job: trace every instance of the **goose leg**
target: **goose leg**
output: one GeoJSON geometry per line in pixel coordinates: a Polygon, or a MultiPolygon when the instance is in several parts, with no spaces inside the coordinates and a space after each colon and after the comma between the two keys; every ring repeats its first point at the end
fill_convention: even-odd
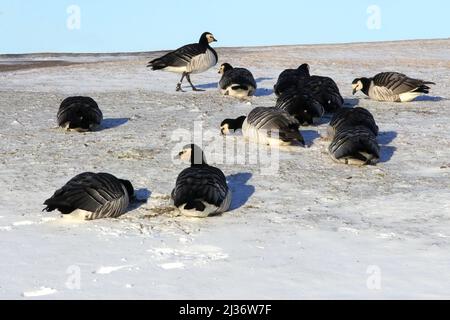
{"type": "Polygon", "coordinates": [[[177,85],[176,90],[178,92],[184,92],[184,91],[181,86],[185,76],[188,75],[184,72],[183,71],[182,77],[180,81],[177,85]]]}
{"type": "Polygon", "coordinates": [[[198,89],[192,84],[190,77],[190,74],[186,74],[186,77],[194,92],[195,91],[204,91],[206,90],[198,89]]]}

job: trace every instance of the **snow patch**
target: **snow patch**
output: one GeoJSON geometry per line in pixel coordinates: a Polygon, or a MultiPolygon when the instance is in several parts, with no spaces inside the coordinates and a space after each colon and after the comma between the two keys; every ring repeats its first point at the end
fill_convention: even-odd
{"type": "Polygon", "coordinates": [[[34,297],[39,297],[51,295],[57,293],[57,290],[55,289],[50,288],[46,287],[41,287],[40,289],[32,291],[23,292],[22,295],[22,296],[27,298],[34,297]]]}
{"type": "Polygon", "coordinates": [[[168,263],[158,265],[163,269],[168,270],[180,269],[184,269],[185,265],[183,263],[179,262],[172,262],[174,263],[168,263]]]}
{"type": "Polygon", "coordinates": [[[97,274],[111,274],[111,273],[119,271],[126,268],[131,268],[134,266],[130,265],[126,265],[122,266],[104,266],[99,268],[94,272],[97,274]]]}

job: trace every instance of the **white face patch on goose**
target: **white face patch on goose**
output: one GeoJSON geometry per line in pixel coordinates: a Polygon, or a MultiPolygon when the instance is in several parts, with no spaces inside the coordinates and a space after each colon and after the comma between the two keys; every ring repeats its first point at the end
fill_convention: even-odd
{"type": "Polygon", "coordinates": [[[352,86],[353,90],[358,91],[363,89],[363,85],[361,81],[358,81],[356,84],[352,84],[352,86]]]}
{"type": "Polygon", "coordinates": [[[224,72],[224,66],[222,65],[219,70],[218,72],[219,74],[223,74],[224,72]]]}
{"type": "Polygon", "coordinates": [[[180,154],[180,156],[179,154],[181,160],[184,161],[190,161],[191,159],[191,157],[192,149],[184,149],[180,154]]]}
{"type": "Polygon", "coordinates": [[[221,132],[223,135],[227,135],[230,134],[229,124],[223,124],[225,125],[221,126],[221,132]]]}
{"type": "Polygon", "coordinates": [[[215,40],[214,36],[212,34],[208,34],[206,37],[208,41],[208,43],[214,42],[215,40]]]}

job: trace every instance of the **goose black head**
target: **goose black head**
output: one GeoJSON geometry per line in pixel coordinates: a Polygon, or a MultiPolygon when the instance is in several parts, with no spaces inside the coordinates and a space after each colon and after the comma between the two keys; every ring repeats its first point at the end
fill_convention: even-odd
{"type": "Polygon", "coordinates": [[[208,45],[209,44],[213,42],[217,42],[217,41],[212,33],[208,32],[204,32],[201,36],[199,43],[208,45]]]}
{"type": "Polygon", "coordinates": [[[221,74],[223,74],[228,71],[233,69],[233,68],[229,63],[226,63],[222,64],[220,68],[218,73],[221,74]]]}
{"type": "Polygon", "coordinates": [[[125,180],[119,179],[120,183],[124,186],[130,199],[134,197],[134,188],[131,182],[127,180],[125,180]]]}
{"type": "Polygon", "coordinates": [[[353,95],[355,95],[357,91],[362,91],[367,94],[369,89],[371,80],[367,78],[356,78],[352,83],[353,95]]]}
{"type": "Polygon", "coordinates": [[[203,151],[200,147],[195,144],[190,144],[183,147],[182,151],[178,154],[178,158],[184,161],[188,161],[190,162],[192,166],[197,165],[202,165],[206,164],[206,161],[205,156],[203,151]]]}
{"type": "Polygon", "coordinates": [[[297,70],[303,75],[308,76],[310,76],[310,68],[309,64],[305,63],[300,66],[299,66],[297,70]]]}
{"type": "Polygon", "coordinates": [[[225,119],[221,124],[221,134],[223,135],[229,135],[231,130],[236,131],[234,130],[242,129],[243,124],[246,119],[246,116],[242,116],[236,119],[225,119]]]}

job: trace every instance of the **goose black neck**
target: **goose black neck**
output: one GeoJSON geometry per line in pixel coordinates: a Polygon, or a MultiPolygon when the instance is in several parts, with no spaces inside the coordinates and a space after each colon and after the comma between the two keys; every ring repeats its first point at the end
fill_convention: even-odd
{"type": "Polygon", "coordinates": [[[206,36],[204,35],[200,38],[199,43],[200,44],[204,46],[209,47],[210,47],[209,41],[208,40],[206,36]]]}
{"type": "Polygon", "coordinates": [[[235,130],[240,129],[242,129],[244,122],[246,119],[245,115],[240,117],[234,120],[234,126],[235,130]]]}
{"type": "Polygon", "coordinates": [[[366,78],[361,78],[360,81],[362,82],[363,86],[364,87],[360,90],[365,94],[368,95],[370,86],[371,86],[372,79],[366,78]]]}

